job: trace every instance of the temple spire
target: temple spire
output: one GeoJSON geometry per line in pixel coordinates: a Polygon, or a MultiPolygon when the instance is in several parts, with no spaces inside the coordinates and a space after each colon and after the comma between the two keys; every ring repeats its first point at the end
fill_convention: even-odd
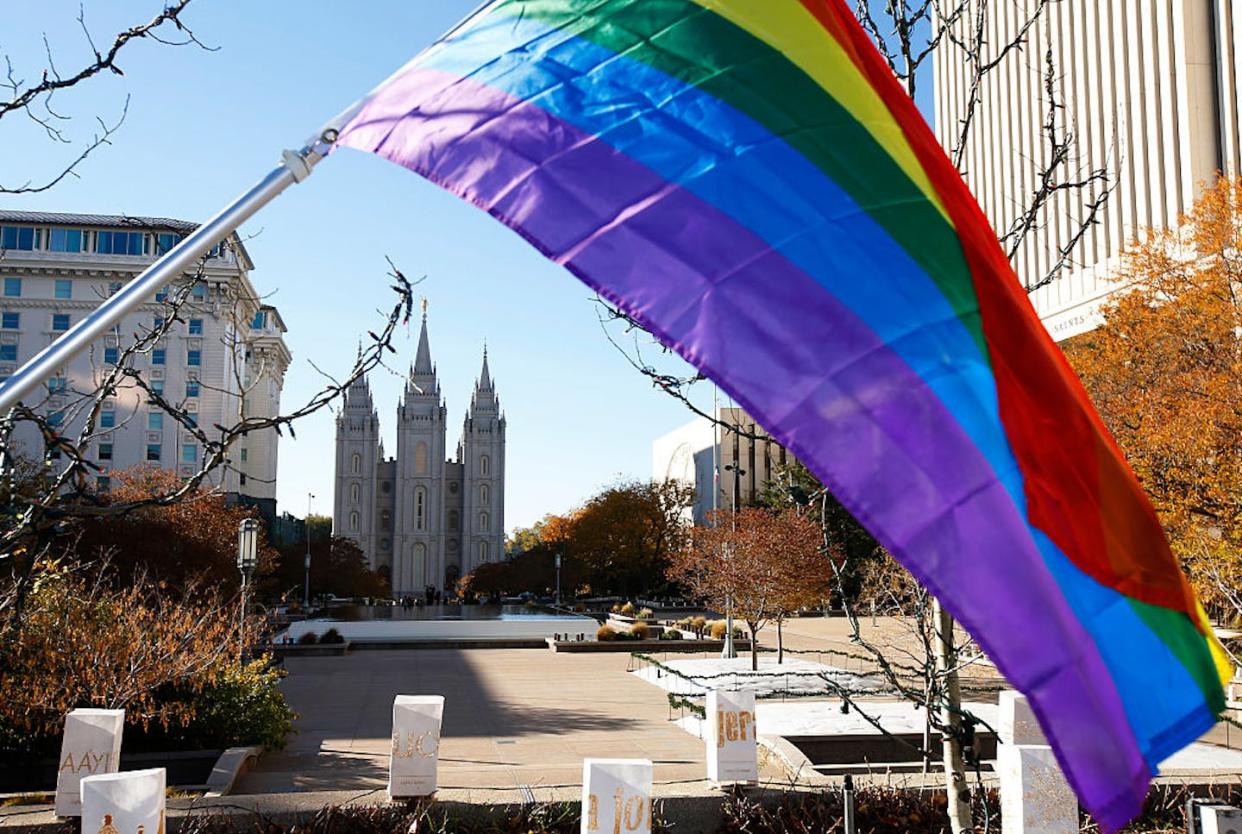
{"type": "Polygon", "coordinates": [[[422,307],[422,323],[413,371],[414,375],[434,375],[434,368],[432,364],[430,352],[427,322],[427,301],[423,298],[422,307]]]}
{"type": "Polygon", "coordinates": [[[478,384],[478,388],[482,390],[492,390],[492,383],[489,372],[487,347],[485,341],[483,352],[483,361],[482,368],[478,384]]]}

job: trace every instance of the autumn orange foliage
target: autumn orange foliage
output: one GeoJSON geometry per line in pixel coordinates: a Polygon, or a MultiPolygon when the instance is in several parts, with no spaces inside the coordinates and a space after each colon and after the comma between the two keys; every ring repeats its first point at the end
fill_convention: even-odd
{"type": "Polygon", "coordinates": [[[140,573],[118,588],[101,573],[45,565],[28,600],[20,631],[10,631],[0,643],[0,730],[44,737],[58,732],[65,713],[76,707],[125,709],[127,723],[166,728],[194,717],[189,698],[167,698],[171,689],[187,697],[216,682],[236,660],[239,649],[237,606],[213,590],[191,587],[174,596],[140,573]]]}
{"type": "Polygon", "coordinates": [[[1120,278],[1132,287],[1112,297],[1103,309],[1105,325],[1064,345],[1066,354],[1154,504],[1178,556],[1183,560],[1206,607],[1217,617],[1236,618],[1242,611],[1238,594],[1242,586],[1242,180],[1222,179],[1200,198],[1179,229],[1149,232],[1126,251],[1120,278]]]}
{"type": "MultiPolygon", "coordinates": [[[[709,512],[709,526],[694,527],[689,544],[672,555],[668,578],[685,586],[693,596],[724,612],[726,597],[732,600],[734,616],[746,623],[753,637],[770,621],[779,621],[800,608],[819,604],[831,594],[832,567],[822,549],[822,531],[816,522],[792,508],[774,512],[764,508],[741,508],[735,514],[724,510],[709,512]]],[[[757,641],[752,643],[752,668],[757,668],[757,641]]]]}
{"type": "MultiPolygon", "coordinates": [[[[254,508],[228,504],[223,494],[201,488],[179,502],[142,508],[123,515],[84,520],[78,535],[63,542],[71,557],[82,560],[106,558],[119,580],[143,571],[174,589],[199,581],[232,590],[240,585],[240,575],[236,563],[238,526],[243,519],[256,516],[254,508]]],[[[113,474],[113,487],[106,497],[111,504],[142,500],[174,490],[181,482],[176,472],[143,465],[113,474]]],[[[255,580],[261,580],[275,568],[276,553],[261,536],[255,580]]]]}

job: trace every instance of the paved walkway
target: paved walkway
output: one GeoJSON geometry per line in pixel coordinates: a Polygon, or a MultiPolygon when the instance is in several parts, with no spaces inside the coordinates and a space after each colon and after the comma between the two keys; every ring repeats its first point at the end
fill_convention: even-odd
{"type": "Polygon", "coordinates": [[[286,662],[290,675],[281,683],[290,704],[301,716],[285,750],[268,754],[238,783],[237,794],[314,790],[382,788],[386,783],[393,696],[400,694],[443,694],[446,698],[441,755],[440,785],[444,788],[510,788],[581,784],[583,757],[646,757],[654,760],[656,783],[700,783],[705,774],[703,744],[670,721],[665,692],[626,673],[629,654],[555,654],[547,650],[480,650],[361,651],[342,657],[292,658],[286,662]]]}
{"type": "MultiPolygon", "coordinates": [[[[281,683],[290,704],[301,716],[285,750],[263,756],[258,765],[238,783],[237,793],[381,789],[386,785],[392,702],[396,694],[443,694],[446,698],[439,781],[444,789],[511,791],[517,800],[520,787],[580,786],[583,757],[648,757],[656,763],[657,793],[703,791],[705,770],[703,744],[670,721],[665,691],[626,673],[629,654],[561,654],[535,649],[361,651],[343,657],[291,658],[286,663],[291,674],[281,683]]],[[[801,658],[844,666],[854,671],[869,671],[870,664],[843,663],[827,651],[862,653],[849,642],[848,623],[842,618],[792,620],[785,628],[786,647],[826,654],[801,658]]],[[[873,628],[868,617],[863,624],[863,638],[903,650],[913,648],[908,628],[881,618],[873,628]]],[[[1224,744],[1227,730],[1222,724],[1203,739],[1224,744]]],[[[772,626],[760,633],[762,645],[775,646],[775,630],[772,626]]],[[[995,671],[978,666],[972,673],[993,678],[995,671]]],[[[777,769],[764,767],[763,778],[780,778],[777,769]]],[[[1230,731],[1232,746],[1239,746],[1238,731],[1230,731]]]]}

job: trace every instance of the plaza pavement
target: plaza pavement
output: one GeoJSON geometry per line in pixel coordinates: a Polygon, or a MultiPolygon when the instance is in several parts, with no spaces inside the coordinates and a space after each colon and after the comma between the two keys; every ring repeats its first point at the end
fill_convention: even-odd
{"type": "MultiPolygon", "coordinates": [[[[440,786],[497,800],[497,790],[523,800],[522,787],[530,787],[541,800],[558,786],[579,787],[583,757],[649,758],[654,761],[657,794],[698,793],[706,789],[703,743],[671,722],[665,691],[626,673],[631,661],[627,653],[560,654],[538,649],[439,649],[356,652],[342,657],[300,657],[285,661],[290,674],[281,685],[292,708],[301,715],[285,750],[266,754],[235,788],[238,794],[331,790],[380,791],[386,785],[392,702],[396,694],[442,694],[446,698],[440,763],[440,786]]],[[[786,648],[826,654],[807,658],[864,672],[868,665],[826,653],[860,651],[850,643],[848,623],[842,618],[793,619],[784,629],[786,648]]],[[[863,638],[907,650],[914,640],[903,624],[881,618],[875,626],[863,619],[863,638]]],[[[782,782],[778,768],[765,763],[761,778],[782,782]]],[[[760,633],[762,645],[775,646],[775,628],[769,627],[760,633]]],[[[1203,739],[1224,743],[1224,729],[1219,727],[1203,739]]],[[[981,665],[970,673],[995,678],[995,670],[981,665]]]]}
{"type": "Polygon", "coordinates": [[[361,651],[342,657],[291,658],[286,663],[291,674],[281,683],[291,707],[302,715],[285,750],[264,755],[234,790],[241,794],[313,790],[382,789],[386,784],[393,696],[400,694],[442,694],[446,698],[440,758],[440,784],[443,789],[511,790],[513,802],[522,799],[520,788],[578,787],[581,783],[583,757],[650,758],[655,764],[655,782],[665,785],[702,783],[705,773],[703,743],[670,722],[665,692],[627,674],[628,654],[569,655],[534,649],[361,651]]]}
{"type": "MultiPolygon", "coordinates": [[[[631,661],[627,653],[561,654],[535,649],[440,649],[355,652],[342,657],[299,657],[286,660],[289,676],[280,684],[290,705],[300,716],[284,750],[264,755],[235,788],[241,794],[323,790],[379,790],[386,785],[392,702],[396,694],[442,694],[446,697],[439,782],[443,788],[510,790],[518,797],[521,787],[579,786],[583,757],[652,758],[657,785],[689,787],[701,783],[705,773],[703,743],[682,730],[670,718],[665,691],[626,673],[631,661]]],[[[787,648],[813,651],[850,651],[848,625],[843,618],[794,620],[785,628],[787,648]]],[[[878,629],[864,623],[867,638],[901,636],[903,629],[881,619],[878,629]]],[[[775,631],[770,627],[761,633],[762,644],[775,645],[775,631]]],[[[779,780],[780,772],[772,765],[761,775],[779,780]]]]}

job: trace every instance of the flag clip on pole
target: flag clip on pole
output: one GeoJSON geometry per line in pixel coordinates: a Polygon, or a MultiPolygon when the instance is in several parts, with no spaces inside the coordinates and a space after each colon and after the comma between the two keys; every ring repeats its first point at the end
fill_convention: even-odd
{"type": "Polygon", "coordinates": [[[155,292],[186,272],[197,260],[288,187],[307,178],[317,163],[324,158],[338,135],[335,129],[327,128],[298,151],[285,150],[279,165],[231,203],[203,224],[73,327],[24,364],[0,386],[0,413],[6,412],[91,344],[120,323],[125,316],[153,299],[155,292]]]}

